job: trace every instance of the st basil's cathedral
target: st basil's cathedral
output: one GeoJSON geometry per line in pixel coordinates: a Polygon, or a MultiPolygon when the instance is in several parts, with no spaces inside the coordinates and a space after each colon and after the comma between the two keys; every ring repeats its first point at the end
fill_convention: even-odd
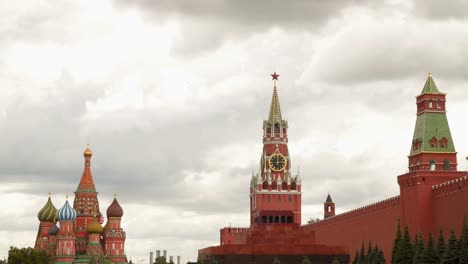
{"type": "Polygon", "coordinates": [[[50,193],[48,200],[44,206],[38,213],[38,218],[40,222],[34,249],[46,252],[52,259],[54,264],[97,263],[105,263],[105,261],[110,261],[117,264],[128,263],[125,253],[125,245],[126,233],[121,227],[121,221],[123,214],[123,210],[117,200],[116,194],[106,212],[107,218],[107,223],[103,226],[104,218],[99,208],[99,203],[96,190],[91,171],[91,161],[92,153],[88,146],[83,155],[85,160],[83,173],[74,197],[73,206],[70,205],[68,198],[60,209],[56,209],[51,200],[50,193]]]}

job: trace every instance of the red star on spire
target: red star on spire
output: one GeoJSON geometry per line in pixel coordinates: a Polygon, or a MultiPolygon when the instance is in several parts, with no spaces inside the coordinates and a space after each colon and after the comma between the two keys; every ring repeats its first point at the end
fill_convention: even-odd
{"type": "Polygon", "coordinates": [[[280,75],[275,72],[272,74],[271,73],[272,79],[273,80],[278,80],[278,78],[280,75]]]}

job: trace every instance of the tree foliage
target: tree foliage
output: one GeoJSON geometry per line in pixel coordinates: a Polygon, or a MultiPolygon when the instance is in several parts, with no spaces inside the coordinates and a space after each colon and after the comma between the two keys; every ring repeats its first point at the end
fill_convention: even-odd
{"type": "Polygon", "coordinates": [[[42,251],[37,251],[30,247],[26,248],[22,248],[10,247],[10,249],[8,253],[8,264],[47,264],[52,263],[46,253],[42,251]]]}
{"type": "Polygon", "coordinates": [[[372,243],[370,241],[368,248],[367,253],[366,253],[364,245],[364,240],[361,245],[361,247],[360,251],[356,251],[354,259],[352,263],[353,264],[381,264],[385,263],[385,258],[384,260],[383,252],[379,249],[377,245],[374,247],[372,247],[372,243]]]}
{"type": "Polygon", "coordinates": [[[437,251],[440,259],[442,259],[445,251],[446,247],[444,236],[444,235],[443,231],[442,226],[439,231],[439,234],[437,246],[437,251]]]}
{"type": "Polygon", "coordinates": [[[166,257],[162,256],[159,257],[158,256],[155,260],[154,264],[168,264],[167,259],[166,261],[166,257]]]}
{"type": "Polygon", "coordinates": [[[441,264],[458,264],[459,256],[458,252],[459,252],[458,242],[456,238],[454,230],[452,228],[451,232],[446,249],[442,258],[441,264]]]}
{"type": "Polygon", "coordinates": [[[425,248],[423,256],[423,263],[440,263],[440,259],[436,250],[434,241],[432,233],[429,233],[429,236],[426,248],[425,248]]]}
{"type": "Polygon", "coordinates": [[[413,245],[412,245],[408,227],[406,225],[404,234],[402,239],[400,239],[399,245],[396,246],[397,250],[395,256],[395,261],[394,263],[392,258],[392,263],[401,264],[411,264],[413,263],[414,255],[414,250],[413,245]]]}
{"type": "Polygon", "coordinates": [[[459,263],[462,264],[468,263],[468,222],[466,216],[465,218],[464,225],[462,231],[459,243],[459,263]]]}
{"type": "Polygon", "coordinates": [[[402,235],[400,221],[400,219],[398,219],[396,236],[394,242],[392,251],[391,262],[392,264],[396,264],[397,259],[397,255],[399,251],[400,243],[401,245],[402,235]]]}
{"type": "Polygon", "coordinates": [[[413,264],[424,264],[423,260],[423,256],[425,248],[424,245],[424,241],[421,234],[419,234],[415,237],[417,238],[414,240],[415,251],[415,255],[413,260],[413,264]]]}

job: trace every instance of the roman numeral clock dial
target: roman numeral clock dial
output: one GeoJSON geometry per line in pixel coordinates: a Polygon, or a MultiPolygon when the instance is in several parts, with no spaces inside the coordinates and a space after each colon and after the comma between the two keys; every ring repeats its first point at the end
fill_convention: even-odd
{"type": "Polygon", "coordinates": [[[283,171],[286,167],[287,163],[286,159],[283,155],[279,153],[276,153],[272,155],[269,160],[269,165],[272,171],[278,172],[283,171]]]}

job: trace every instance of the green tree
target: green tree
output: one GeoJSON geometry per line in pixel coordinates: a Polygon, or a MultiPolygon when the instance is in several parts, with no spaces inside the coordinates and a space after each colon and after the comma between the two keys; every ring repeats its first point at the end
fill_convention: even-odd
{"type": "Polygon", "coordinates": [[[368,246],[367,255],[365,257],[365,262],[363,263],[373,263],[371,262],[372,260],[373,254],[373,250],[372,245],[370,240],[368,246]]]}
{"type": "Polygon", "coordinates": [[[163,256],[159,256],[161,257],[157,257],[155,260],[154,264],[168,264],[168,263],[165,257],[163,256]]]}
{"type": "Polygon", "coordinates": [[[451,232],[443,257],[441,261],[441,264],[458,264],[459,262],[459,257],[458,242],[455,236],[455,232],[452,228],[451,232]]]}
{"type": "Polygon", "coordinates": [[[440,263],[440,259],[436,250],[434,241],[432,233],[429,233],[429,236],[426,248],[425,248],[423,256],[423,263],[429,264],[433,263],[435,264],[440,263]]]}
{"type": "Polygon", "coordinates": [[[400,219],[398,219],[396,236],[394,242],[392,251],[391,262],[392,264],[396,264],[397,257],[402,238],[402,235],[400,223],[400,219]]]}
{"type": "Polygon", "coordinates": [[[425,251],[424,245],[424,241],[421,234],[417,234],[417,239],[415,239],[415,255],[413,260],[413,264],[424,264],[423,259],[424,249],[425,251]]]}
{"type": "Polygon", "coordinates": [[[47,264],[51,263],[50,259],[49,258],[44,251],[37,251],[30,247],[26,248],[22,248],[10,247],[10,249],[8,253],[8,264],[47,264]]]}
{"type": "Polygon", "coordinates": [[[440,258],[441,259],[442,259],[445,251],[446,246],[444,237],[443,228],[441,227],[439,231],[439,234],[437,246],[437,251],[440,258]]]}
{"type": "Polygon", "coordinates": [[[378,264],[383,264],[385,263],[385,259],[383,253],[384,252],[376,247],[378,249],[377,252],[377,253],[375,257],[375,262],[373,263],[378,264]]]}
{"type": "Polygon", "coordinates": [[[365,264],[366,257],[365,252],[365,250],[364,241],[362,241],[361,247],[358,259],[358,264],[365,264]]]}
{"type": "Polygon", "coordinates": [[[352,264],[358,264],[359,259],[359,255],[358,251],[356,251],[355,256],[353,260],[352,264]]]}
{"type": "Polygon", "coordinates": [[[468,264],[468,222],[466,216],[464,220],[464,225],[462,231],[460,239],[459,262],[461,264],[468,264]]]}
{"type": "Polygon", "coordinates": [[[395,257],[396,259],[396,264],[412,264],[414,257],[413,245],[412,245],[410,236],[408,228],[408,226],[405,227],[405,232],[403,237],[400,241],[398,248],[398,250],[395,257]]]}

